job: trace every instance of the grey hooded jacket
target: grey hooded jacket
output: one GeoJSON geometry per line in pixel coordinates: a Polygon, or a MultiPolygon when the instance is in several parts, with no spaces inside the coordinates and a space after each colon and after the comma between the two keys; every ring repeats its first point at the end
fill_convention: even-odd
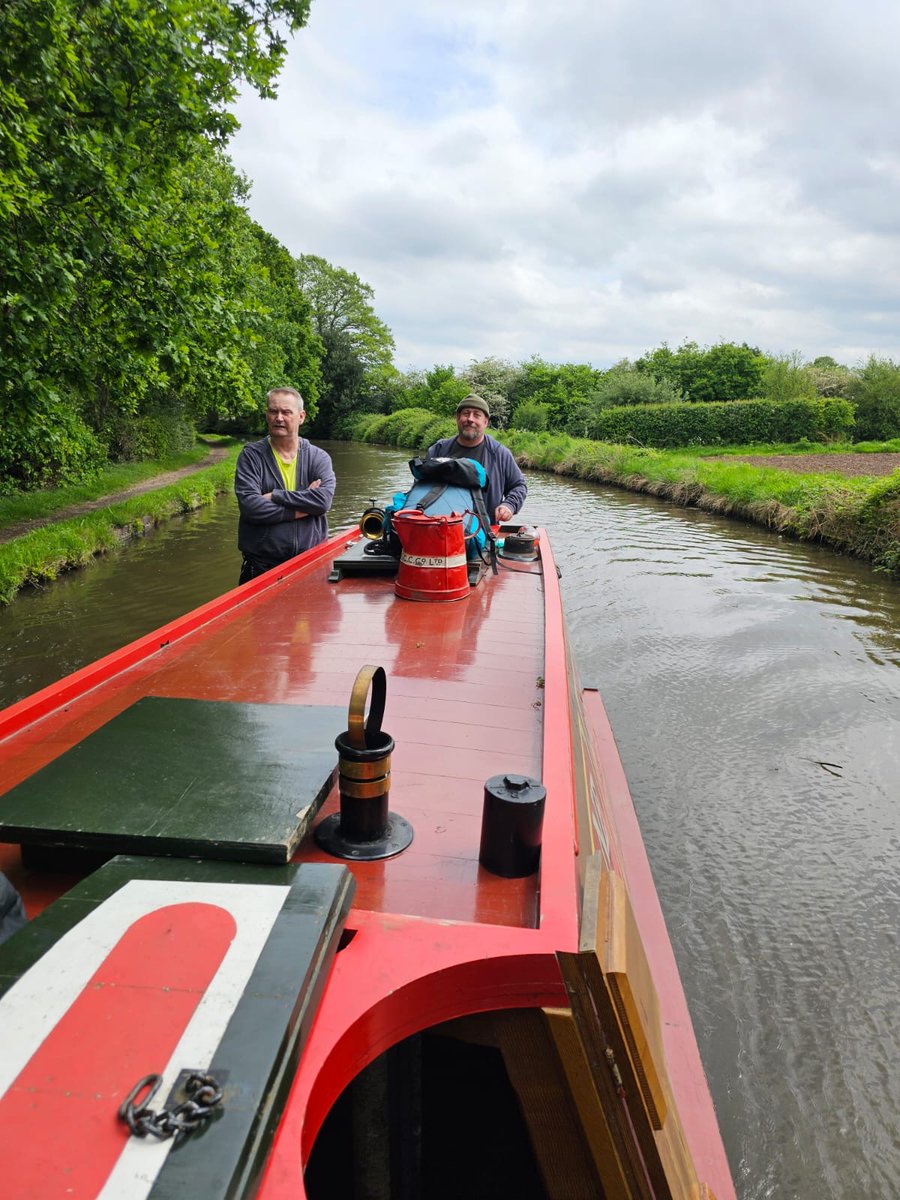
{"type": "Polygon", "coordinates": [[[325,540],[328,534],[326,514],[332,504],[336,482],[329,454],[302,438],[298,448],[296,490],[287,491],[268,438],[245,445],[238,458],[234,485],[239,507],[238,546],[245,556],[263,563],[277,565],[325,540]],[[309,514],[305,519],[295,519],[295,509],[309,514]],[[322,480],[319,488],[311,489],[308,484],[317,479],[322,480]],[[263,499],[270,492],[271,500],[263,499]]]}

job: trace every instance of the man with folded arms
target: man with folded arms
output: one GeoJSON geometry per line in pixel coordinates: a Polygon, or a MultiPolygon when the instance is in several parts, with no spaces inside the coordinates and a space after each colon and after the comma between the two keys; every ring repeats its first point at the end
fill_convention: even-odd
{"type": "Polygon", "coordinates": [[[299,436],[299,430],[305,418],[304,402],[299,392],[291,387],[277,387],[267,394],[266,420],[269,432],[266,438],[246,445],[240,453],[236,467],[235,488],[239,509],[238,546],[243,556],[239,583],[243,584],[325,540],[328,535],[326,515],[332,504],[336,482],[330,455],[299,436]]]}

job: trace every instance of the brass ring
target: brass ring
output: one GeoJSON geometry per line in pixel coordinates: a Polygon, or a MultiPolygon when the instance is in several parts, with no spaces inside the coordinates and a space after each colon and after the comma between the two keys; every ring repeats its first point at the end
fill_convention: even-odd
{"type": "Polygon", "coordinates": [[[390,771],[379,779],[365,780],[357,780],[347,779],[343,776],[339,777],[340,796],[352,799],[376,799],[387,795],[390,790],[390,771]]]}
{"type": "Polygon", "coordinates": [[[364,780],[378,778],[390,773],[391,754],[387,754],[370,762],[355,762],[348,758],[339,758],[339,775],[340,779],[364,780]]]}
{"type": "Polygon", "coordinates": [[[370,739],[374,740],[375,735],[380,734],[386,699],[386,675],[383,668],[370,665],[361,668],[355,680],[351,694],[348,717],[348,741],[353,749],[364,750],[368,748],[370,739]],[[368,719],[365,715],[365,703],[371,686],[371,698],[368,719]]]}

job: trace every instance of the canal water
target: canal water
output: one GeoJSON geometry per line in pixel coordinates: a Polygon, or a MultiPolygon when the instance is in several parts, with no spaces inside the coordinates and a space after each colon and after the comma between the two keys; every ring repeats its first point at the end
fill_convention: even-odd
{"type": "MultiPolygon", "coordinates": [[[[523,520],[548,527],[560,566],[565,603],[583,682],[600,687],[618,740],[674,945],[741,1200],[896,1200],[900,1187],[900,587],[859,563],[752,527],[623,492],[533,473],[523,520]]],[[[27,593],[0,614],[0,705],[10,703],[228,589],[237,577],[234,500],[229,497],[39,592],[27,593]]],[[[339,481],[333,527],[353,523],[372,497],[383,499],[408,479],[407,454],[378,447],[331,445],[339,481]]]]}

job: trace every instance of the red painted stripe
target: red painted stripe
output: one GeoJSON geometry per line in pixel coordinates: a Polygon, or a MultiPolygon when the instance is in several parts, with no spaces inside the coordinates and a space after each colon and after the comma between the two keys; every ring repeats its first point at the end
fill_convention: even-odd
{"type": "MultiPolygon", "coordinates": [[[[127,930],[0,1100],[0,1190],[4,1196],[75,1200],[96,1196],[111,1172],[129,1136],[127,1127],[117,1119],[117,1108],[142,1076],[163,1071],[233,938],[237,927],[230,912],[210,904],[186,903],[161,908],[140,918],[127,930]]],[[[158,1110],[165,1098],[157,1095],[153,1107],[158,1110]]],[[[204,1064],[184,1063],[179,1069],[204,1064]]]]}
{"type": "Polygon", "coordinates": [[[576,809],[571,705],[573,701],[569,687],[565,621],[555,559],[545,530],[538,527],[544,596],[543,782],[551,801],[544,823],[541,862],[541,926],[555,950],[577,949],[580,903],[577,888],[577,866],[575,858],[576,809]]]}

